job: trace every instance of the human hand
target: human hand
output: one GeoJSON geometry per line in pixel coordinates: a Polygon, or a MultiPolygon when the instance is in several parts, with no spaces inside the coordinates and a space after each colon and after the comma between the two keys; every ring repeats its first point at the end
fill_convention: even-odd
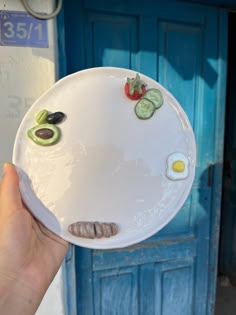
{"type": "Polygon", "coordinates": [[[1,315],[30,315],[35,313],[47,289],[61,265],[67,251],[69,244],[51,232],[32,216],[22,201],[18,186],[19,182],[17,172],[12,164],[8,163],[4,164],[3,178],[0,187],[0,311],[1,315]]]}

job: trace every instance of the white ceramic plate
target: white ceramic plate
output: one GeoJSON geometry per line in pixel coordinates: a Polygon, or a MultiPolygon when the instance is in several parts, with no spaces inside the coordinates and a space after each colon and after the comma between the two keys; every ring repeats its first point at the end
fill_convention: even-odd
{"type": "Polygon", "coordinates": [[[185,113],[174,97],[162,86],[153,80],[141,74],[141,79],[147,83],[147,88],[158,88],[163,94],[164,102],[161,108],[157,110],[149,120],[139,120],[134,111],[136,101],[129,100],[124,93],[124,87],[127,77],[134,77],[136,72],[120,68],[103,67],[85,70],[68,76],[60,80],[34,103],[23,119],[16,136],[13,155],[13,162],[17,167],[20,177],[20,188],[24,201],[35,216],[54,233],[74,244],[86,247],[103,249],[124,247],[141,241],[153,235],[166,225],[179,211],[189,194],[194,179],[196,156],[196,147],[193,131],[185,113]],[[66,120],[59,125],[62,135],[61,140],[55,145],[46,147],[35,144],[27,136],[27,130],[36,125],[35,116],[43,108],[51,112],[62,111],[67,115],[66,120]],[[68,231],[68,225],[77,221],[115,222],[119,228],[119,233],[111,238],[93,239],[82,238],[71,235],[68,231]],[[175,152],[179,152],[185,155],[189,162],[187,178],[180,180],[170,180],[166,175],[166,163],[168,156],[175,152]]]}

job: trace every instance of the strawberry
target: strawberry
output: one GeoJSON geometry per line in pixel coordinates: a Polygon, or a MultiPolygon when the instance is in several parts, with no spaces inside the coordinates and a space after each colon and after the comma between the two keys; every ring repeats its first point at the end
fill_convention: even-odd
{"type": "Polygon", "coordinates": [[[139,99],[145,94],[146,90],[146,86],[147,84],[142,81],[141,80],[139,74],[138,75],[137,73],[135,78],[127,78],[127,81],[125,85],[125,92],[126,96],[132,100],[137,100],[139,99]]]}

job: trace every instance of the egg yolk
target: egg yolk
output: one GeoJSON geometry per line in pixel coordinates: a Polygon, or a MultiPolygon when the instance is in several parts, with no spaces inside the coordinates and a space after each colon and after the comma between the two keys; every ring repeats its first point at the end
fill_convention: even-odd
{"type": "Polygon", "coordinates": [[[172,166],[172,168],[174,171],[179,173],[184,171],[185,169],[185,163],[183,161],[179,160],[178,160],[174,162],[172,166]]]}

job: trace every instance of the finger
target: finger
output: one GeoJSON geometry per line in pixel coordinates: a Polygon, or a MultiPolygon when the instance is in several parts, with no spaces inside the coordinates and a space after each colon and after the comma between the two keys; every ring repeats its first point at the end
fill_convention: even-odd
{"type": "Polygon", "coordinates": [[[19,189],[19,180],[18,175],[15,169],[13,164],[9,163],[5,163],[3,169],[3,177],[0,188],[0,209],[1,213],[10,214],[15,211],[23,208],[22,204],[21,197],[19,189]]]}

